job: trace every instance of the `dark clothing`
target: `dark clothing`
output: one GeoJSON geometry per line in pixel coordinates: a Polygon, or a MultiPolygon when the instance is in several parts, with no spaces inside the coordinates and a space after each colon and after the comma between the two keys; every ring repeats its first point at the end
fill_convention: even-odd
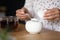
{"type": "Polygon", "coordinates": [[[5,6],[6,5],[6,1],[4,0],[0,0],[0,6],[5,6]]]}
{"type": "Polygon", "coordinates": [[[16,12],[16,10],[22,8],[24,6],[25,2],[25,0],[1,0],[0,2],[0,6],[6,6],[7,10],[6,12],[6,16],[15,16],[16,12]]]}
{"type": "MultiPolygon", "coordinates": [[[[25,4],[25,0],[0,0],[0,6],[5,6],[7,10],[6,11],[6,16],[15,16],[16,12],[17,9],[21,9],[24,5],[25,4]]],[[[20,23],[26,23],[24,21],[20,21],[20,23]]]]}

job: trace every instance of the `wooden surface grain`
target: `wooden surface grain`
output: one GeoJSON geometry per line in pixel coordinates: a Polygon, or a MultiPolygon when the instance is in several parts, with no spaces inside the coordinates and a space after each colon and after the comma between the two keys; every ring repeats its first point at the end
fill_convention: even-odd
{"type": "Polygon", "coordinates": [[[16,40],[60,40],[60,33],[58,32],[48,30],[44,30],[44,29],[38,34],[29,34],[27,31],[26,33],[25,26],[22,24],[19,25],[20,31],[18,32],[12,32],[9,34],[13,35],[11,36],[16,38],[16,40]]]}

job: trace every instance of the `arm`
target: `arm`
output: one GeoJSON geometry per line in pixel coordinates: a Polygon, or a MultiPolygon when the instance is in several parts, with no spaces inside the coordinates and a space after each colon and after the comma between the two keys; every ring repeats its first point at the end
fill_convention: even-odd
{"type": "Polygon", "coordinates": [[[25,6],[22,8],[17,10],[16,12],[16,16],[19,17],[20,21],[21,19],[24,20],[29,20],[33,15],[32,16],[33,12],[32,4],[31,0],[26,0],[25,6]]]}
{"type": "Polygon", "coordinates": [[[33,0],[26,0],[24,8],[26,8],[31,16],[32,17],[34,17],[33,5],[33,0]]]}

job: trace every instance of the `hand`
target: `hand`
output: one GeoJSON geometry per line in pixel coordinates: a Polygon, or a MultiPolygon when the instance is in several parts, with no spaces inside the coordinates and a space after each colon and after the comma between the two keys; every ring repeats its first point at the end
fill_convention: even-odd
{"type": "Polygon", "coordinates": [[[23,9],[18,9],[16,12],[16,16],[21,20],[29,20],[30,19],[30,15],[27,9],[25,8],[21,8],[23,9]]]}
{"type": "Polygon", "coordinates": [[[60,20],[60,10],[56,8],[52,8],[54,9],[48,9],[45,13],[44,18],[48,20],[60,20]]]}

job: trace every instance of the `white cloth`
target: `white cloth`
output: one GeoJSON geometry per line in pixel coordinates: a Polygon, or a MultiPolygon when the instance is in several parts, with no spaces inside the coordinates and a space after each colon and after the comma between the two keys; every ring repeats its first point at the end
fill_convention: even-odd
{"type": "MultiPolygon", "coordinates": [[[[26,0],[25,6],[31,13],[34,18],[38,18],[39,20],[39,16],[37,14],[39,10],[44,10],[54,8],[59,8],[60,10],[60,0],[26,0]]],[[[44,20],[43,22],[44,28],[52,30],[59,31],[60,33],[60,21],[50,21],[44,20]]],[[[40,13],[40,15],[41,15],[41,14],[40,13]]]]}

